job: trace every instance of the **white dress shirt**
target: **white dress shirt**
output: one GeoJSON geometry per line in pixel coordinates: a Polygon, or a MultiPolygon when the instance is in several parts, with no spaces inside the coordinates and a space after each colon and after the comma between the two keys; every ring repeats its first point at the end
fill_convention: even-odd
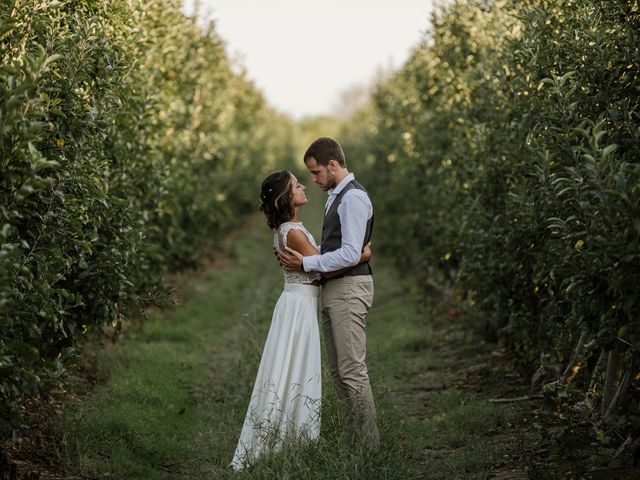
{"type": "MultiPolygon", "coordinates": [[[[352,188],[343,197],[338,207],[337,212],[340,220],[342,241],[341,246],[337,250],[320,255],[308,256],[303,257],[304,271],[330,272],[357,265],[360,261],[367,223],[373,214],[373,207],[367,194],[360,189],[352,188]]],[[[325,210],[326,214],[336,197],[341,193],[345,186],[355,178],[353,173],[349,173],[334,189],[329,190],[325,210]]]]}

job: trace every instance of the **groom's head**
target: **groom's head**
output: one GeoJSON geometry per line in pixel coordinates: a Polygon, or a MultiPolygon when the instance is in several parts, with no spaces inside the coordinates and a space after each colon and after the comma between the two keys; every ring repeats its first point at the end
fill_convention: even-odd
{"type": "Polygon", "coordinates": [[[322,190],[326,191],[336,187],[336,186],[348,173],[344,153],[338,142],[328,137],[321,137],[314,141],[308,148],[303,157],[305,164],[310,172],[313,180],[322,190]]]}

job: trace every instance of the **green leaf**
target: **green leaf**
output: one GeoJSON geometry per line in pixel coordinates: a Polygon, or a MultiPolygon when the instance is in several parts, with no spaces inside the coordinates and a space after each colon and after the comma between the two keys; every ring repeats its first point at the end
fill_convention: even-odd
{"type": "Polygon", "coordinates": [[[607,146],[602,150],[602,158],[606,160],[610,155],[612,153],[616,150],[618,146],[616,144],[612,144],[607,146]]]}
{"type": "Polygon", "coordinates": [[[58,162],[54,160],[49,160],[41,159],[36,162],[35,167],[35,171],[37,171],[49,169],[55,169],[59,167],[60,166],[59,162],[58,162]]]}

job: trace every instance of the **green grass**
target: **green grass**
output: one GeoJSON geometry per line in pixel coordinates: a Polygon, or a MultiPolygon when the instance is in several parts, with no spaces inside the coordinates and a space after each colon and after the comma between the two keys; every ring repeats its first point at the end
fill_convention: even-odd
{"type": "MultiPolygon", "coordinates": [[[[64,418],[65,437],[70,464],[77,463],[80,475],[95,476],[107,472],[117,478],[161,478],[168,471],[178,470],[185,460],[203,456],[202,445],[196,440],[207,428],[208,414],[211,407],[232,398],[235,402],[229,411],[233,422],[240,418],[238,404],[244,401],[243,388],[247,385],[259,352],[256,325],[265,324],[270,320],[270,309],[263,310],[259,305],[273,305],[280,286],[275,282],[265,282],[252,288],[251,282],[258,282],[268,264],[254,261],[262,255],[261,247],[268,238],[261,235],[250,240],[240,239],[227,254],[243,260],[247,267],[232,266],[211,270],[204,279],[192,285],[187,295],[188,301],[182,306],[165,314],[153,314],[144,324],[127,329],[115,347],[104,349],[99,356],[99,387],[78,407],[70,410],[64,418]],[[224,396],[217,391],[221,381],[225,383],[224,396]],[[259,266],[251,274],[248,264],[259,266]]],[[[278,274],[275,263],[272,273],[278,274]]]]}
{"type": "MultiPolygon", "coordinates": [[[[148,479],[340,479],[487,478],[488,472],[513,439],[495,431],[518,415],[514,408],[492,404],[475,393],[460,389],[454,384],[459,375],[455,353],[442,351],[441,327],[423,306],[416,292],[381,257],[374,263],[376,288],[374,306],[367,320],[368,338],[368,364],[379,415],[382,448],[375,455],[343,438],[332,384],[325,373],[321,439],[317,443],[288,448],[273,457],[265,458],[247,471],[236,473],[228,468],[239,435],[275,302],[282,287],[282,275],[270,252],[271,235],[260,218],[226,247],[224,265],[211,269],[190,283],[184,304],[168,312],[154,314],[142,324],[127,327],[118,344],[99,350],[99,385],[79,403],[68,407],[61,423],[68,475],[84,478],[148,479]]],[[[476,338],[454,334],[463,347],[472,351],[476,338]]],[[[312,211],[314,226],[318,230],[319,215],[312,211]]]]}

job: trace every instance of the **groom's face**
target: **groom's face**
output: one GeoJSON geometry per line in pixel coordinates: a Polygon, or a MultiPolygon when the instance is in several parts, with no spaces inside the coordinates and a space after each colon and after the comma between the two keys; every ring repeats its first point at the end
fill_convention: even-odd
{"type": "Polygon", "coordinates": [[[315,184],[316,183],[324,192],[336,187],[335,174],[332,170],[332,162],[336,162],[333,160],[330,161],[328,166],[325,166],[318,164],[314,157],[309,157],[305,162],[307,167],[311,174],[312,180],[315,184]]]}

